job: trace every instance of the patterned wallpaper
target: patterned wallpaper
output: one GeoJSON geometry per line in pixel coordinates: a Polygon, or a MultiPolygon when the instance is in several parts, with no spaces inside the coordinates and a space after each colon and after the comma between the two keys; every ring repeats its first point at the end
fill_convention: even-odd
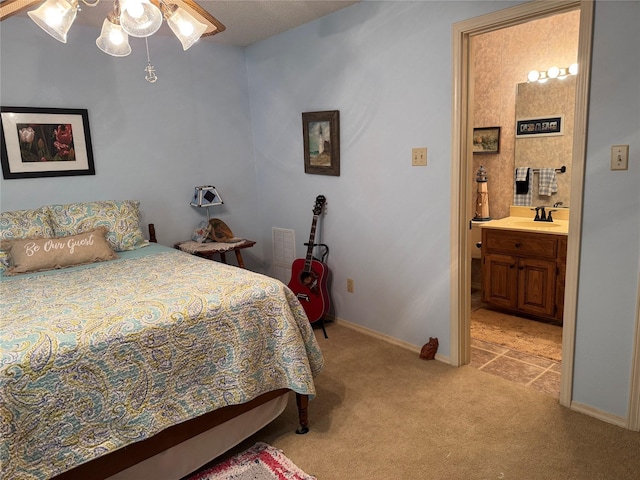
{"type": "MultiPolygon", "coordinates": [[[[547,98],[553,98],[553,114],[563,114],[565,118],[565,135],[561,137],[548,137],[532,139],[515,139],[516,99],[518,85],[526,81],[529,70],[546,70],[552,66],[567,67],[577,61],[579,18],[579,11],[573,11],[480,35],[472,38],[472,74],[474,94],[474,127],[501,126],[500,150],[498,154],[486,154],[474,155],[472,178],[475,193],[475,173],[481,164],[487,169],[490,215],[495,219],[509,216],[509,206],[513,203],[514,173],[515,166],[547,167],[558,168],[564,164],[567,168],[567,173],[558,175],[558,193],[548,197],[537,197],[537,175],[534,179],[535,186],[533,205],[549,205],[561,201],[568,205],[571,176],[571,149],[573,126],[573,107],[576,96],[568,91],[555,93],[547,92],[547,98]],[[526,140],[535,143],[535,164],[530,153],[526,158],[530,165],[516,165],[516,159],[520,154],[520,144],[526,140]],[[565,145],[558,147],[558,141],[569,144],[568,154],[565,145]]],[[[545,84],[538,84],[542,89],[561,80],[551,80],[545,84]]],[[[538,116],[547,114],[543,111],[538,116]]],[[[575,89],[575,79],[572,83],[575,89]]]]}

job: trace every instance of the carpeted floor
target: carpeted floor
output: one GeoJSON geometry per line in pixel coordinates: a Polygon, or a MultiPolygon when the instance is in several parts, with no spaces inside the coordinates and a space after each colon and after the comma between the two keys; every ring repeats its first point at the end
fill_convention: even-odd
{"type": "Polygon", "coordinates": [[[640,467],[640,433],[632,432],[562,407],[550,396],[470,367],[455,368],[438,361],[420,360],[418,354],[350,329],[339,323],[329,323],[327,327],[328,339],[323,338],[322,330],[316,330],[316,336],[325,357],[326,368],[316,379],[317,396],[309,404],[310,433],[296,436],[297,417],[294,395],[282,416],[238,446],[230,455],[243,451],[259,440],[284,451],[298,467],[322,480],[396,480],[400,479],[425,480],[461,479],[468,480],[510,479],[543,480],[589,480],[596,479],[637,480],[640,467]]]}
{"type": "Polygon", "coordinates": [[[479,308],[471,311],[471,337],[483,341],[504,346],[512,350],[546,358],[556,361],[562,361],[562,327],[524,318],[514,316],[485,308],[479,308]]]}

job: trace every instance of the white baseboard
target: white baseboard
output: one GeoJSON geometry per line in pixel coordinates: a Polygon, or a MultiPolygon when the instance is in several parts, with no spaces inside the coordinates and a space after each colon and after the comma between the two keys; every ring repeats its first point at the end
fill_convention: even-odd
{"type": "MultiPolygon", "coordinates": [[[[333,317],[333,320],[341,325],[351,329],[400,347],[415,353],[419,355],[422,348],[417,346],[393,337],[345,320],[341,319],[338,317],[333,317]]],[[[450,364],[449,357],[436,353],[435,360],[448,364],[450,364]]]]}
{"type": "Polygon", "coordinates": [[[619,416],[608,413],[587,405],[582,404],[578,402],[571,402],[570,409],[575,411],[595,418],[614,425],[627,429],[627,419],[619,416]]]}

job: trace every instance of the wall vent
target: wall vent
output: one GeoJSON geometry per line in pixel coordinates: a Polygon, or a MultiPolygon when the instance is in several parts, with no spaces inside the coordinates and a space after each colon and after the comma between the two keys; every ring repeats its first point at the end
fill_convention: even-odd
{"type": "Polygon", "coordinates": [[[291,267],[293,262],[296,258],[295,249],[295,230],[272,227],[272,234],[273,256],[273,276],[287,285],[291,277],[291,267]]]}

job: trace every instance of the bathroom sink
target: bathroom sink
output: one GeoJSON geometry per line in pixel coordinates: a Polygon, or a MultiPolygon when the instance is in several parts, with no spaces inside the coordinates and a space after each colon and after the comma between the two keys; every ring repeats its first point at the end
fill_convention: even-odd
{"type": "Polygon", "coordinates": [[[556,228],[562,226],[558,223],[548,222],[535,221],[529,220],[531,221],[518,221],[511,223],[516,227],[539,228],[556,228]]]}

